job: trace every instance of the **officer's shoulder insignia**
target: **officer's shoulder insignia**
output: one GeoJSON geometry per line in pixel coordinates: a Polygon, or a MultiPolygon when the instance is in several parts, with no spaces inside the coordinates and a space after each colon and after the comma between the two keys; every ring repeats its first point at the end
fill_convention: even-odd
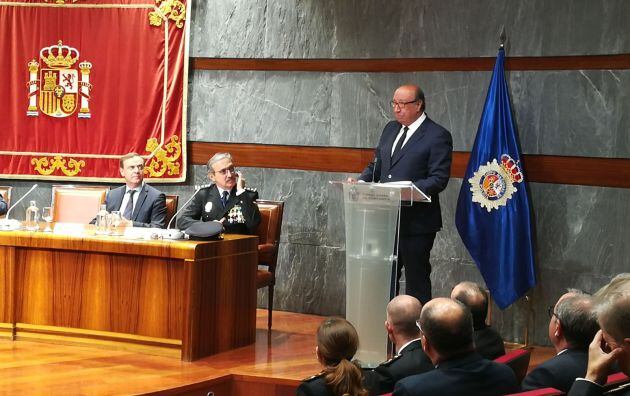
{"type": "Polygon", "coordinates": [[[252,192],[257,192],[257,189],[255,188],[245,187],[245,191],[252,192]]]}
{"type": "Polygon", "coordinates": [[[323,371],[317,374],[306,378],[301,381],[303,382],[310,382],[315,380],[323,376],[326,373],[323,371]]]}
{"type": "Polygon", "coordinates": [[[400,355],[396,355],[381,364],[383,366],[388,366],[402,357],[402,355],[398,354],[400,355]]]}
{"type": "Polygon", "coordinates": [[[195,185],[195,190],[196,190],[206,189],[211,187],[215,184],[213,183],[208,183],[210,184],[195,185]]]}

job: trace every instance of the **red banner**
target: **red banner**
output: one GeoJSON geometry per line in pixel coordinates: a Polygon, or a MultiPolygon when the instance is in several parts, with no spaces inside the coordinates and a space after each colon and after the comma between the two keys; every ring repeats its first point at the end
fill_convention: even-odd
{"type": "Polygon", "coordinates": [[[186,133],[185,124],[188,59],[187,46],[189,12],[186,0],[52,0],[0,1],[0,100],[5,110],[0,118],[0,178],[88,181],[120,181],[119,158],[129,152],[136,152],[146,158],[145,179],[151,183],[184,181],[186,176],[186,133]]]}

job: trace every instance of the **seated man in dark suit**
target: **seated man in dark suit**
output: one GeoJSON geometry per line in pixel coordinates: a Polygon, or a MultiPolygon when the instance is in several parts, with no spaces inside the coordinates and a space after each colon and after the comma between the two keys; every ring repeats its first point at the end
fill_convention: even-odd
{"type": "Polygon", "coordinates": [[[0,195],[0,215],[2,215],[6,213],[8,209],[7,203],[4,200],[1,194],[0,195]]]}
{"type": "Polygon", "coordinates": [[[594,295],[598,321],[601,328],[597,333],[589,347],[588,367],[585,377],[576,379],[568,394],[570,396],[599,396],[604,394],[615,396],[630,396],[630,382],[605,392],[603,385],[607,381],[607,376],[614,364],[617,363],[622,372],[630,377],[630,274],[626,273],[617,276],[607,285],[594,295]]]}
{"type": "Polygon", "coordinates": [[[471,282],[461,282],[452,289],[451,298],[458,300],[468,307],[471,311],[473,319],[474,333],[474,339],[476,351],[483,357],[490,360],[493,360],[505,354],[505,349],[503,339],[499,333],[486,324],[486,319],[488,311],[488,297],[486,291],[482,287],[475,283],[471,282]]]}
{"type": "Polygon", "coordinates": [[[144,159],[136,153],[130,153],[120,158],[120,171],[121,175],[125,180],[126,184],[109,192],[106,198],[106,209],[108,212],[119,211],[124,218],[123,223],[128,226],[139,227],[148,227],[165,228],[166,211],[165,194],[143,182],[144,163],[144,159]]]}
{"type": "Polygon", "coordinates": [[[588,360],[588,346],[599,329],[591,297],[578,291],[571,291],[561,296],[554,308],[550,306],[549,338],[555,348],[557,355],[543,363],[528,374],[523,381],[522,390],[530,390],[549,387],[555,388],[564,392],[568,392],[576,378],[585,376],[588,360]]]}
{"type": "Polygon", "coordinates": [[[218,221],[222,223],[226,233],[247,234],[253,234],[261,220],[260,213],[255,201],[258,197],[258,192],[245,188],[245,180],[240,172],[236,172],[231,155],[227,153],[216,153],[208,162],[208,178],[215,184],[201,189],[181,214],[177,222],[178,228],[183,230],[200,221],[218,221]]]}
{"type": "Polygon", "coordinates": [[[507,366],[483,358],[475,351],[473,339],[473,329],[472,316],[468,308],[458,301],[446,298],[437,298],[428,302],[423,308],[419,322],[422,334],[422,348],[437,368],[422,374],[410,376],[397,382],[394,392],[394,396],[413,395],[419,396],[428,395],[471,395],[486,396],[502,395],[517,392],[519,388],[513,371],[507,366]]]}
{"type": "Polygon", "coordinates": [[[389,338],[395,346],[397,353],[393,358],[372,370],[364,370],[364,386],[373,395],[377,395],[392,392],[397,381],[411,375],[423,373],[433,369],[433,365],[422,349],[420,329],[417,324],[422,307],[421,303],[415,297],[407,295],[399,295],[390,301],[387,307],[387,318],[385,325],[389,338]]]}

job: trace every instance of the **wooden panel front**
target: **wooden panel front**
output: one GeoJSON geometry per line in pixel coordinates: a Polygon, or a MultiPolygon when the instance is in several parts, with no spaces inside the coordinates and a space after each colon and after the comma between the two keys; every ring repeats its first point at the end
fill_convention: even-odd
{"type": "Polygon", "coordinates": [[[35,249],[17,249],[16,272],[16,292],[18,296],[15,315],[16,322],[40,325],[67,327],[135,334],[147,336],[174,339],[182,339],[183,269],[184,262],[166,259],[67,251],[35,249]]]}

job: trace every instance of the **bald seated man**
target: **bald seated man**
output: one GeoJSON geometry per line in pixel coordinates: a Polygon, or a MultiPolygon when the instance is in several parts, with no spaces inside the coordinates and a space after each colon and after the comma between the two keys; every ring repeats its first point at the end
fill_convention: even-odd
{"type": "Polygon", "coordinates": [[[587,371],[585,377],[576,379],[568,395],[573,396],[599,396],[604,394],[615,396],[630,396],[630,382],[605,392],[604,385],[607,379],[607,374],[616,362],[622,372],[630,377],[630,274],[625,273],[617,276],[607,285],[594,295],[594,301],[596,306],[597,318],[601,329],[590,344],[587,371]]]}
{"type": "Polygon", "coordinates": [[[459,301],[468,307],[472,313],[474,332],[474,341],[476,350],[482,357],[492,360],[497,358],[505,354],[505,349],[502,337],[499,333],[486,324],[486,319],[488,311],[488,297],[486,291],[479,285],[473,282],[466,281],[460,283],[454,287],[451,294],[451,298],[459,301]]]}
{"type": "Polygon", "coordinates": [[[576,378],[585,376],[588,360],[588,348],[591,341],[599,329],[591,297],[577,290],[571,290],[561,296],[549,312],[550,318],[548,329],[548,336],[555,349],[557,355],[539,365],[526,376],[522,384],[522,391],[531,390],[549,387],[568,392],[576,378]]]}
{"type": "Polygon", "coordinates": [[[475,351],[473,339],[473,327],[472,316],[468,308],[458,301],[447,298],[437,298],[428,302],[421,311],[420,322],[423,349],[435,366],[435,370],[402,379],[395,385],[394,396],[465,395],[490,396],[509,394],[517,392],[519,388],[514,372],[507,366],[483,358],[475,351]]]}
{"type": "Polygon", "coordinates": [[[399,295],[390,301],[387,307],[387,314],[385,326],[389,338],[396,348],[396,355],[372,370],[365,370],[364,375],[364,385],[371,395],[378,395],[392,392],[396,382],[405,377],[430,371],[434,368],[431,361],[422,349],[420,330],[417,323],[420,317],[422,306],[419,300],[412,296],[406,295],[399,295]]]}

